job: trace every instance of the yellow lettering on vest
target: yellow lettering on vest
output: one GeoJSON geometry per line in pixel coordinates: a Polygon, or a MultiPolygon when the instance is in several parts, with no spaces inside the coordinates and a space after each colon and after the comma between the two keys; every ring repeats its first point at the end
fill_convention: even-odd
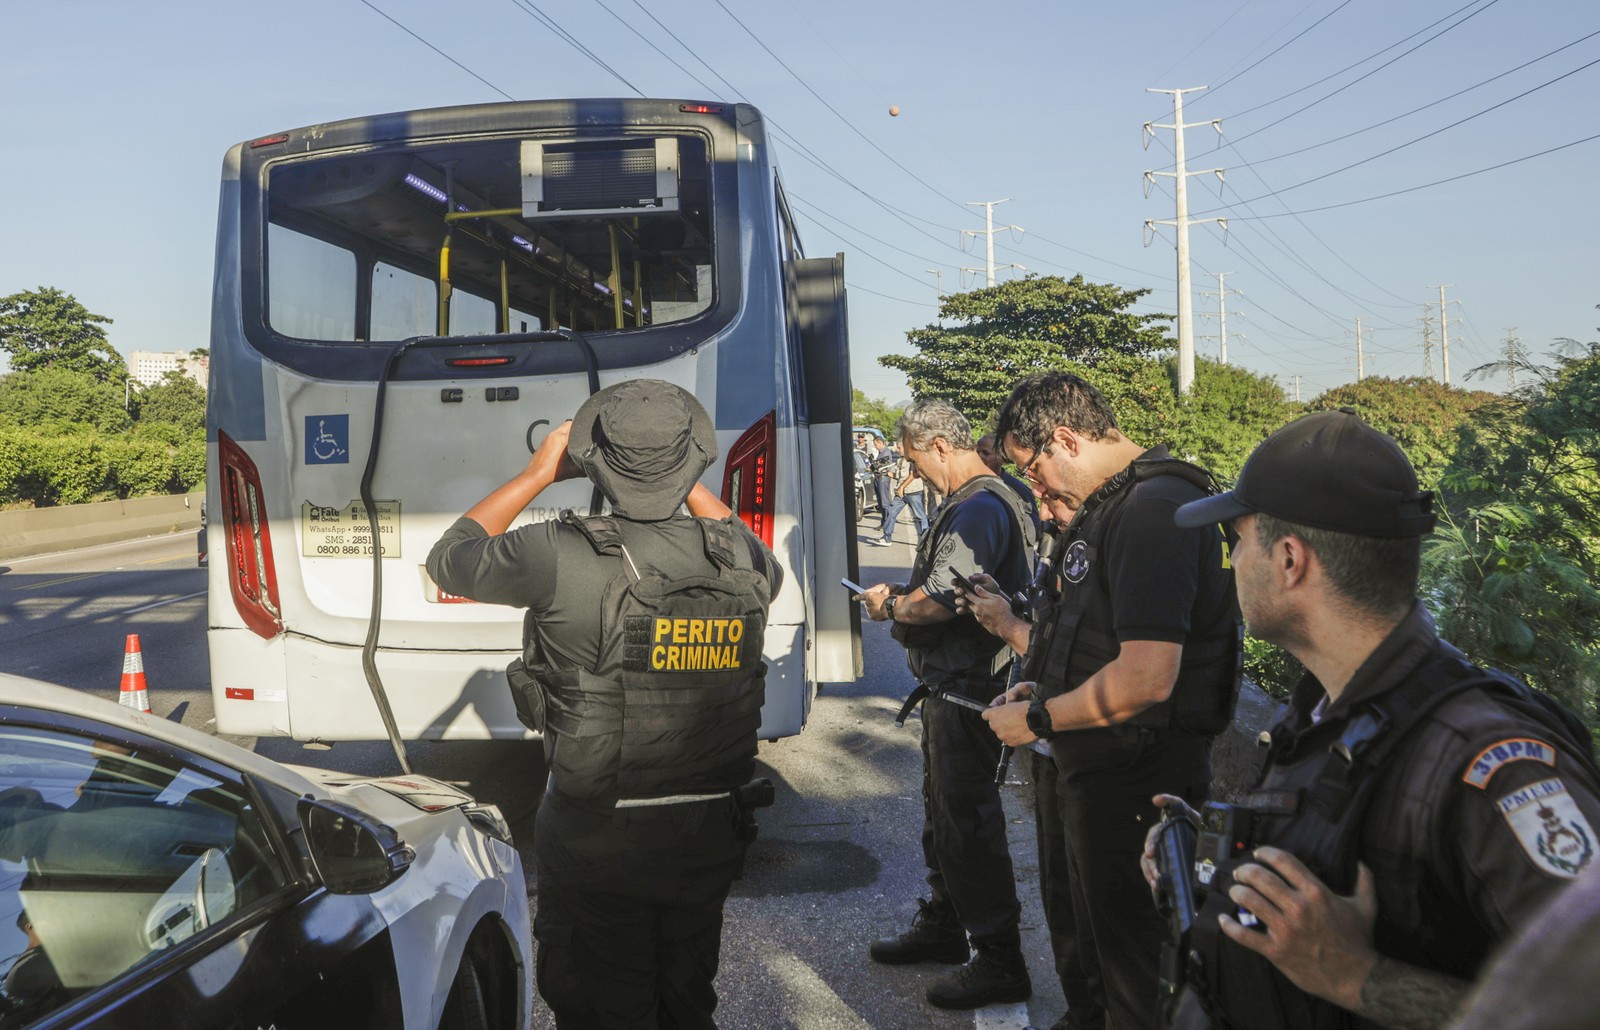
{"type": "Polygon", "coordinates": [[[684,618],[673,619],[672,640],[673,644],[682,644],[687,642],[687,624],[689,620],[684,618]]]}
{"type": "Polygon", "coordinates": [[[665,658],[668,648],[663,645],[658,644],[651,650],[651,667],[656,670],[660,670],[664,668],[665,658]]]}
{"type": "Polygon", "coordinates": [[[700,619],[692,619],[690,625],[690,635],[689,639],[691,643],[704,643],[708,642],[708,620],[700,619]]]}
{"type": "Polygon", "coordinates": [[[731,643],[737,644],[742,638],[744,630],[744,619],[729,619],[727,639],[731,643]]]}
{"type": "Polygon", "coordinates": [[[679,647],[672,647],[668,653],[668,670],[683,670],[683,649],[679,647]]]}
{"type": "Polygon", "coordinates": [[[740,668],[740,663],[738,649],[737,647],[729,646],[724,649],[724,668],[740,668]]]}
{"type": "Polygon", "coordinates": [[[1224,569],[1231,569],[1231,550],[1226,535],[1226,529],[1219,524],[1219,528],[1223,529],[1223,540],[1221,541],[1222,555],[1222,560],[1221,567],[1224,569]]]}
{"type": "Polygon", "coordinates": [[[671,620],[666,618],[658,618],[654,619],[655,627],[654,641],[658,643],[666,639],[671,630],[671,620]]]}

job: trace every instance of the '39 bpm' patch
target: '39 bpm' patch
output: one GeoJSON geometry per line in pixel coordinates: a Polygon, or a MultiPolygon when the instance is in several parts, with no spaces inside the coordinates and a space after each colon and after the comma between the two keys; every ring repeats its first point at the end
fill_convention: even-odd
{"type": "Polygon", "coordinates": [[[1552,778],[1534,783],[1501,797],[1496,804],[1528,856],[1542,871],[1558,877],[1572,879],[1590,865],[1595,852],[1595,833],[1559,778],[1552,778]]]}

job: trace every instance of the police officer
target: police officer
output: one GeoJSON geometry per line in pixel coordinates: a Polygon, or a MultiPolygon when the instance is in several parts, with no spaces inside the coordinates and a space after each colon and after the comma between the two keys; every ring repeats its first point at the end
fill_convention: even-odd
{"type": "Polygon", "coordinates": [[[897,428],[904,453],[928,484],[944,492],[948,500],[919,545],[908,585],[877,584],[860,595],[872,620],[893,622],[893,636],[906,648],[909,666],[919,685],[903,715],[924,695],[922,725],[924,824],[922,843],[932,900],[919,900],[919,910],[908,932],[872,943],[871,958],[882,963],[966,963],[926,989],[927,1001],[943,1008],[968,1009],[994,1003],[1020,1002],[1031,996],[1031,981],[1020,949],[1019,906],[995,774],[1000,748],[976,711],[938,698],[948,692],[985,704],[1004,690],[1007,651],[970,616],[956,614],[953,573],[989,573],[1009,592],[1027,585],[1031,527],[1017,497],[976,456],[968,419],[945,401],[918,401],[907,409],[897,428]],[[977,952],[969,961],[968,936],[977,952]]]}
{"type": "Polygon", "coordinates": [[[718,454],[714,426],[694,396],[667,382],[636,379],[600,391],[583,404],[572,421],[551,431],[522,472],[469,510],[434,547],[426,567],[443,589],[475,600],[526,607],[523,658],[508,671],[520,716],[542,732],[550,779],[536,822],[538,986],[561,1028],[712,1028],[723,905],[753,830],[743,787],[752,774],[763,693],[762,639],[768,606],[782,579],[774,557],[697,479],[718,454]],[[611,502],[612,517],[580,518],[571,515],[506,531],[513,519],[552,482],[584,474],[611,502]]]}
{"type": "Polygon", "coordinates": [[[1224,541],[1217,525],[1179,531],[1171,523],[1177,507],[1210,492],[1210,476],[1158,447],[1146,450],[1123,435],[1100,391],[1075,374],[1051,373],[1022,379],[1000,410],[996,433],[1008,455],[1044,503],[1077,511],[1052,551],[1052,580],[1037,596],[1028,666],[1038,681],[1021,683],[984,715],[1001,742],[1019,746],[1040,737],[1052,738],[1056,782],[1039,781],[1040,848],[1064,847],[1065,856],[1041,852],[1046,897],[1070,897],[1079,968],[1098,969],[1100,981],[1089,983],[1090,1004],[1070,1008],[1063,1026],[1153,1027],[1160,1022],[1156,971],[1165,927],[1136,868],[1146,831],[1160,815],[1150,800],[1154,784],[1171,783],[1190,800],[1203,799],[1210,785],[1209,743],[1230,720],[1239,682],[1241,631],[1224,541]]]}
{"type": "MultiPolygon", "coordinates": [[[[1395,442],[1347,410],[1309,414],[1269,436],[1248,459],[1233,491],[1179,508],[1178,525],[1195,526],[1231,521],[1239,537],[1233,551],[1240,602],[1252,635],[1287,648],[1308,670],[1271,732],[1259,785],[1237,806],[1207,806],[1198,853],[1204,899],[1191,939],[1188,995],[1179,1022],[1200,1025],[1195,999],[1219,1027],[1443,1026],[1491,951],[1579,873],[1594,868],[1600,805],[1587,732],[1570,714],[1510,678],[1474,666],[1438,635],[1417,594],[1421,537],[1433,529],[1432,492],[1421,490],[1411,465],[1395,442]]],[[[1147,848],[1145,875],[1156,871],[1147,848]]]]}

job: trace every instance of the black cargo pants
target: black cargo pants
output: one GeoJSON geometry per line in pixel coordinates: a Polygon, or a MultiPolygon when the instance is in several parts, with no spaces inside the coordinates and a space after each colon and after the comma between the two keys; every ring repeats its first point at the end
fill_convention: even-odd
{"type": "MultiPolygon", "coordinates": [[[[1209,785],[1209,738],[1172,730],[1123,725],[1058,733],[1051,740],[1057,774],[1053,807],[1039,800],[1040,847],[1049,841],[1063,850],[1050,858],[1050,866],[1064,874],[1081,969],[1099,972],[1098,1001],[1112,1030],[1161,1027],[1162,1021],[1158,993],[1159,948],[1167,930],[1138,865],[1147,832],[1159,819],[1161,811],[1150,802],[1156,793],[1174,794],[1197,806],[1204,801],[1209,785]]],[[[1060,879],[1044,888],[1047,899],[1059,899],[1060,879]]]]}
{"type": "Polygon", "coordinates": [[[724,902],[741,866],[746,845],[737,832],[732,799],[619,810],[595,809],[547,792],[536,819],[537,903],[534,923],[537,987],[563,1030],[712,1030],[717,997],[712,983],[718,968],[724,902]]]}
{"type": "Polygon", "coordinates": [[[951,906],[975,945],[1018,945],[1020,909],[1005,829],[1005,816],[994,780],[1001,744],[978,712],[930,696],[922,705],[923,792],[925,815],[922,844],[934,906],[951,906]]]}

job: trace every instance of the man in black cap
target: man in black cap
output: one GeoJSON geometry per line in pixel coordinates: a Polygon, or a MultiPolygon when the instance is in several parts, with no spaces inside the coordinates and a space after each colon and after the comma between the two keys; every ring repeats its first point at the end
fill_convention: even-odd
{"type": "Polygon", "coordinates": [[[1108,403],[1092,384],[1070,373],[1048,373],[1019,381],[998,415],[995,435],[1049,512],[1072,514],[1051,549],[1049,578],[1035,594],[1026,679],[983,716],[1002,743],[1019,746],[1042,736],[1052,738],[1052,769],[1035,781],[1043,896],[1069,1010],[1058,1027],[1125,1030],[1158,1025],[1158,959],[1164,926],[1136,867],[1147,829],[1160,817],[1149,797],[1165,783],[1198,803],[1210,789],[1210,741],[1229,721],[1238,688],[1241,633],[1224,539],[1217,525],[1179,531],[1171,525],[1174,510],[1211,490],[1209,473],[1171,457],[1165,447],[1146,448],[1121,433],[1108,403]]]}
{"type": "MultiPolygon", "coordinates": [[[[1231,522],[1238,536],[1233,552],[1240,603],[1252,635],[1287,648],[1308,670],[1271,734],[1260,782],[1237,806],[1206,805],[1195,869],[1204,900],[1189,943],[1188,994],[1179,1008],[1179,1025],[1216,1025],[1303,1030],[1326,1026],[1443,1026],[1459,1005],[1486,958],[1546,901],[1595,862],[1600,796],[1587,730],[1570,713],[1509,677],[1474,666],[1438,635],[1417,594],[1421,537],[1434,528],[1433,501],[1397,444],[1346,409],[1307,415],[1269,436],[1247,460],[1234,490],[1179,508],[1181,527],[1231,522]]],[[[1142,862],[1154,886],[1154,832],[1142,862]]],[[[1174,797],[1156,803],[1186,809],[1174,797]]]]}
{"type": "Polygon", "coordinates": [[[579,408],[574,420],[551,431],[524,470],[458,519],[429,554],[427,569],[443,589],[475,600],[525,607],[524,654],[507,672],[521,718],[542,733],[550,778],[536,821],[538,986],[561,1028],[712,1028],[723,905],[754,830],[743,788],[752,774],[763,693],[762,639],[769,602],[781,585],[781,570],[771,552],[697,479],[719,453],[711,420],[694,396],[666,381],[633,380],[600,391],[579,408]],[[549,484],[582,475],[591,479],[611,503],[612,517],[560,519],[506,529],[549,484]]]}

